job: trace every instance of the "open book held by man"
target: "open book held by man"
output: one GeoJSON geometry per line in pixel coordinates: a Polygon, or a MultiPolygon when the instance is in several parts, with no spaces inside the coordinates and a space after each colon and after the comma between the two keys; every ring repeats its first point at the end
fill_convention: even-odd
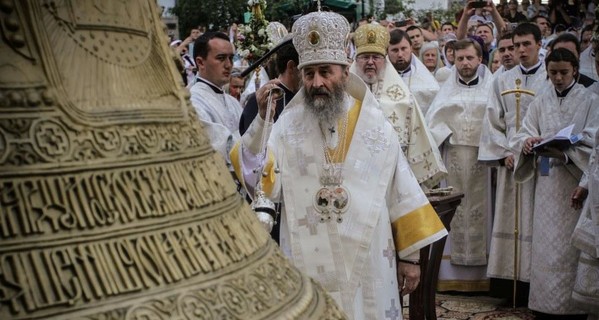
{"type": "Polygon", "coordinates": [[[545,151],[549,148],[554,148],[562,151],[579,142],[582,138],[582,133],[575,134],[571,134],[575,124],[572,124],[560,130],[558,133],[551,137],[545,139],[538,143],[532,148],[535,153],[539,153],[545,151]]]}

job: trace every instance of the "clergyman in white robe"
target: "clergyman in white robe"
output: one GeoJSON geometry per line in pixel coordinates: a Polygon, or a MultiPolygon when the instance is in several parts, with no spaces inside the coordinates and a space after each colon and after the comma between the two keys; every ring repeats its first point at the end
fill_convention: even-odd
{"type": "Polygon", "coordinates": [[[582,133],[582,140],[566,149],[567,162],[554,158],[548,158],[546,162],[534,154],[526,155],[520,152],[516,157],[515,181],[520,182],[534,179],[535,186],[534,195],[533,229],[529,305],[529,309],[549,314],[584,314],[583,310],[573,302],[572,297],[576,276],[579,252],[571,243],[572,234],[579,219],[581,211],[570,207],[570,198],[573,190],[580,184],[585,185],[582,177],[588,165],[596,129],[599,124],[599,97],[591,93],[581,85],[574,83],[571,88],[564,91],[565,97],[559,97],[553,86],[542,92],[529,106],[521,128],[510,141],[510,146],[515,150],[521,150],[525,140],[531,137],[550,138],[562,129],[574,124],[573,134],[582,133]]]}
{"type": "Polygon", "coordinates": [[[580,250],[575,284],[572,296],[574,300],[579,305],[589,314],[589,320],[595,320],[599,319],[599,283],[598,279],[599,273],[599,129],[595,134],[595,145],[586,175],[587,181],[588,196],[580,218],[575,229],[572,239],[573,245],[580,250]]]}
{"type": "MultiPolygon", "coordinates": [[[[417,102],[386,56],[381,79],[369,86],[386,117],[396,131],[398,139],[411,168],[420,184],[430,188],[435,186],[448,174],[444,165],[437,145],[424,121],[424,117],[417,102]]],[[[355,61],[349,71],[356,72],[358,67],[355,61]]]]}
{"type": "Polygon", "coordinates": [[[240,138],[238,126],[242,111],[240,104],[235,98],[228,94],[224,93],[222,89],[204,79],[198,77],[198,81],[193,85],[190,91],[191,95],[190,100],[198,115],[209,137],[212,147],[217,151],[230,163],[228,155],[234,143],[240,138]]]}
{"type": "Polygon", "coordinates": [[[448,172],[447,184],[455,189],[453,191],[465,193],[451,223],[451,230],[443,257],[450,255],[450,260],[442,259],[439,277],[439,290],[478,291],[488,290],[489,281],[486,277],[488,227],[490,223],[487,190],[488,171],[478,160],[478,152],[483,118],[491,88],[492,74],[488,68],[481,64],[478,69],[476,77],[466,85],[459,77],[457,68],[452,69],[452,74],[442,87],[426,115],[426,121],[438,145],[442,145],[442,152],[448,172]]]}
{"type": "MultiPolygon", "coordinates": [[[[342,222],[337,222],[335,217],[329,220],[316,210],[315,198],[322,187],[319,178],[326,163],[323,149],[332,143],[322,132],[319,123],[304,106],[304,88],[299,91],[273,126],[268,143],[269,161],[266,165],[268,176],[263,179],[264,190],[272,200],[283,202],[281,225],[281,247],[296,267],[321,283],[351,319],[385,319],[390,315],[401,320],[401,312],[396,271],[396,258],[418,257],[419,249],[447,235],[446,231],[415,178],[401,150],[396,133],[381,111],[374,97],[358,77],[350,72],[346,100],[348,141],[343,168],[343,184],[350,194],[348,211],[342,214],[342,222]],[[280,173],[275,174],[272,168],[279,168],[280,173]]],[[[231,154],[236,172],[246,186],[252,185],[252,170],[260,150],[264,121],[257,116],[231,154]]],[[[343,136],[336,141],[345,141],[343,136]]]]}
{"type": "Polygon", "coordinates": [[[583,51],[580,55],[580,73],[584,74],[593,79],[594,80],[599,81],[599,75],[596,67],[595,58],[593,55],[593,46],[589,46],[588,48],[583,51]]]}
{"type": "Polygon", "coordinates": [[[414,95],[423,114],[426,115],[430,105],[435,98],[440,89],[440,87],[437,81],[433,75],[419,59],[416,55],[412,54],[409,70],[404,70],[403,72],[399,72],[400,75],[412,94],[414,95]]]}
{"type": "MultiPolygon", "coordinates": [[[[501,95],[505,92],[516,88],[516,80],[520,81],[520,89],[530,91],[538,96],[547,87],[552,85],[547,78],[545,66],[541,63],[533,74],[525,75],[519,65],[496,77],[494,81],[483,123],[478,159],[490,165],[497,166],[497,184],[495,197],[493,225],[487,274],[490,278],[515,279],[529,283],[530,275],[530,261],[532,237],[532,227],[533,193],[534,183],[530,181],[519,184],[520,194],[520,201],[518,211],[518,254],[518,268],[514,274],[515,251],[514,231],[516,226],[515,218],[516,202],[515,183],[513,179],[513,170],[508,170],[501,161],[505,158],[516,153],[509,148],[509,141],[516,133],[516,95],[512,93],[501,95]]],[[[520,125],[529,105],[536,96],[520,93],[520,125]]]]}

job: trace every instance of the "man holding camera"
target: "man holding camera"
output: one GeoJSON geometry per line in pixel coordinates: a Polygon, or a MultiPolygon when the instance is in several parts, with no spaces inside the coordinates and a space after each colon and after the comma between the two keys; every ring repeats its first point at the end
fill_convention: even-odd
{"type": "Polygon", "coordinates": [[[492,44],[495,39],[495,29],[500,32],[506,28],[505,22],[491,0],[470,0],[464,9],[458,25],[457,36],[458,40],[466,38],[469,30],[469,22],[475,14],[477,9],[481,8],[491,13],[492,21],[475,21],[477,24],[474,31],[477,36],[483,38],[485,45],[483,55],[488,57],[488,54],[492,48],[492,44]]]}

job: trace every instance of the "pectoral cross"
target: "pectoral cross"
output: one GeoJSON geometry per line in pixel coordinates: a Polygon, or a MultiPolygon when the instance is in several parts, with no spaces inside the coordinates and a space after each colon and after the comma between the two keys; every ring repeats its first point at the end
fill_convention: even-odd
{"type": "MultiPolygon", "coordinates": [[[[519,185],[520,184],[516,183],[515,188],[515,197],[514,224],[514,258],[513,291],[513,308],[517,307],[516,306],[516,298],[518,271],[518,253],[519,223],[519,216],[521,195],[519,185]]],[[[521,83],[521,79],[517,78],[515,81],[516,88],[514,89],[504,91],[500,93],[502,96],[510,94],[515,94],[516,102],[516,133],[520,128],[520,112],[521,94],[527,94],[535,97],[535,92],[529,90],[521,89],[520,87],[521,83]]]]}

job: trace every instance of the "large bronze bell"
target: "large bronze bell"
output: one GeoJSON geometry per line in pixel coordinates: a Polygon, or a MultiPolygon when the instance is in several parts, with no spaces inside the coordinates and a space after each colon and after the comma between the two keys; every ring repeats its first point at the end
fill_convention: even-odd
{"type": "Polygon", "coordinates": [[[343,317],[333,301],[314,281],[303,275],[286,260],[237,193],[223,160],[210,146],[180,80],[153,0],[0,0],[0,319],[339,319],[343,317]]]}

